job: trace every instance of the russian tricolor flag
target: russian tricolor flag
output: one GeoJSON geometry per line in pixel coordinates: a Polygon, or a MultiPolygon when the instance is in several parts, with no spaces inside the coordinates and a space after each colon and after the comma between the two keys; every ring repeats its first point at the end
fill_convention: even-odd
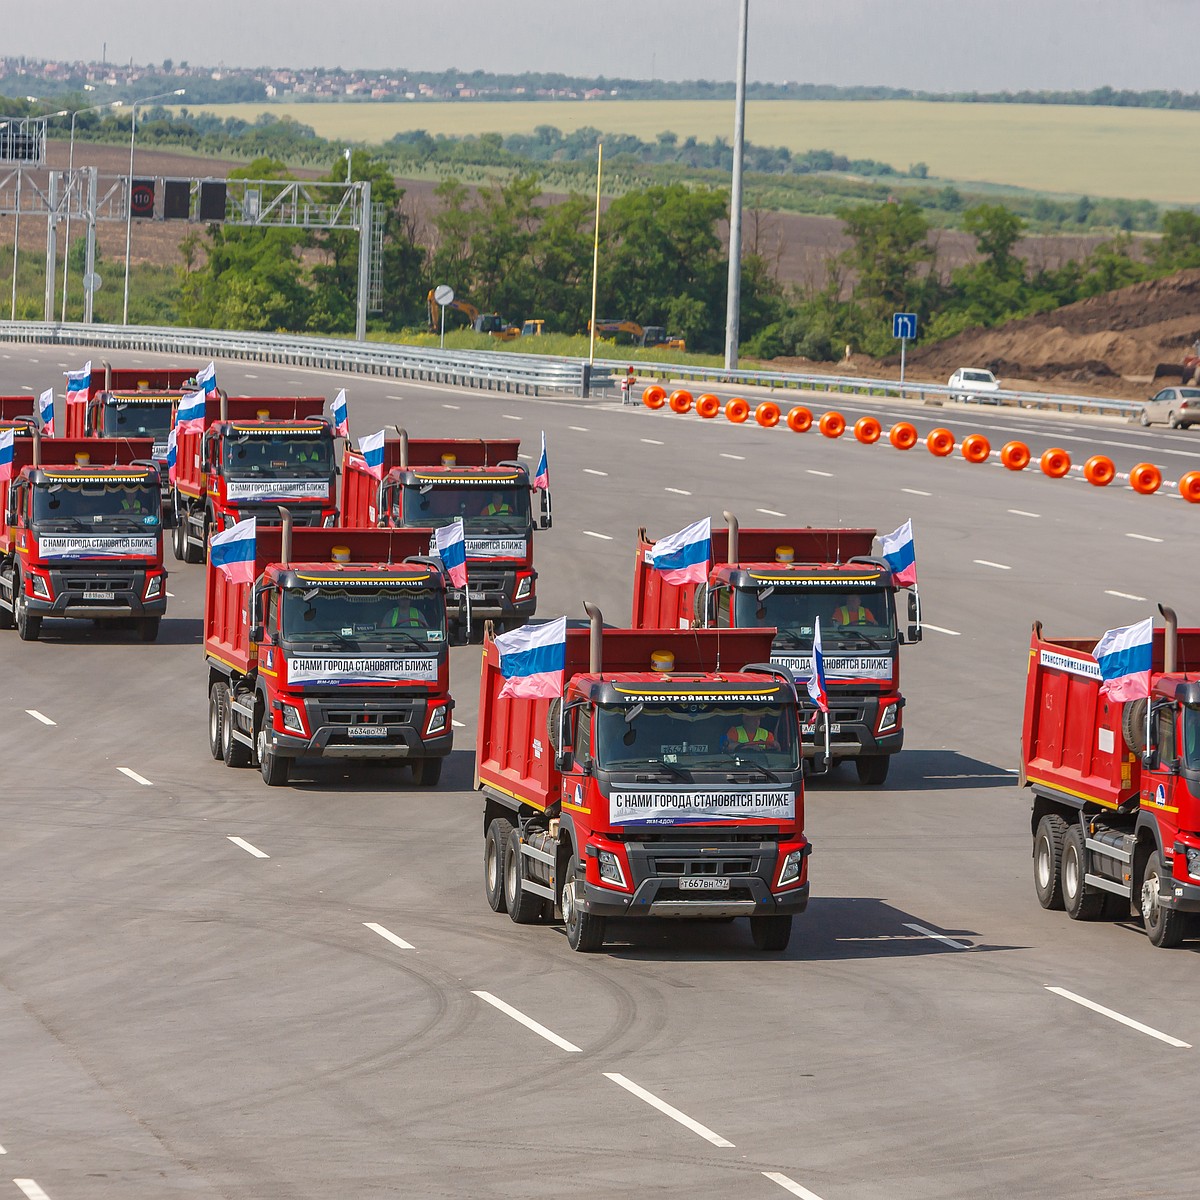
{"type": "Polygon", "coordinates": [[[173,483],[176,477],[177,449],[177,437],[178,427],[173,425],[168,434],[166,457],[168,472],[168,480],[173,483]]]}
{"type": "Polygon", "coordinates": [[[66,399],[68,404],[74,401],[85,400],[91,384],[92,365],[90,359],[80,371],[66,372],[66,399]]]}
{"type": "Polygon", "coordinates": [[[331,410],[334,423],[334,431],[336,437],[349,438],[348,411],[345,388],[339,390],[332,403],[331,410]]]}
{"type": "Polygon", "coordinates": [[[806,683],[808,695],[819,711],[827,713],[829,709],[823,658],[819,615],[814,622],[813,655],[813,670],[806,683]]]}
{"type": "Polygon", "coordinates": [[[181,429],[186,431],[203,432],[205,423],[206,403],[206,394],[202,389],[195,392],[181,396],[176,413],[176,430],[181,429]]]}
{"type": "Polygon", "coordinates": [[[547,447],[544,429],[541,433],[541,451],[534,478],[533,485],[534,490],[549,490],[547,447]]]}
{"type": "Polygon", "coordinates": [[[11,426],[0,430],[0,481],[9,480],[12,475],[14,456],[14,430],[11,426]]]}
{"type": "Polygon", "coordinates": [[[1100,690],[1116,703],[1150,696],[1150,678],[1152,663],[1153,617],[1136,624],[1106,631],[1092,652],[1098,663],[1103,680],[1100,690]]]}
{"type": "Polygon", "coordinates": [[[215,367],[215,363],[210,362],[207,367],[198,373],[196,377],[197,386],[201,389],[206,396],[215,393],[217,388],[215,367]]]}
{"type": "Polygon", "coordinates": [[[252,584],[255,577],[256,540],[256,519],[252,517],[236,524],[221,533],[213,535],[210,540],[210,563],[224,574],[230,583],[252,584]]]}
{"type": "Polygon", "coordinates": [[[506,681],[499,692],[499,697],[554,698],[562,696],[565,668],[566,616],[542,625],[526,625],[507,633],[495,636],[494,642],[500,657],[500,670],[506,681]]]}
{"type": "Polygon", "coordinates": [[[375,479],[382,480],[385,451],[385,444],[386,430],[381,430],[376,433],[359,439],[359,450],[363,454],[368,471],[375,479]]]}
{"type": "Polygon", "coordinates": [[[915,549],[911,519],[892,533],[880,537],[882,555],[892,572],[896,583],[902,586],[911,586],[916,584],[915,549]]]}
{"type": "Polygon", "coordinates": [[[39,397],[39,416],[43,427],[42,431],[44,436],[53,437],[55,432],[54,392],[52,388],[44,391],[39,397]]]}
{"type": "Polygon", "coordinates": [[[712,555],[711,520],[707,517],[688,526],[676,533],[659,539],[651,549],[651,565],[662,573],[666,582],[675,585],[690,583],[701,583],[707,580],[712,555]]]}
{"type": "Polygon", "coordinates": [[[462,589],[467,588],[467,576],[465,542],[465,533],[462,519],[458,518],[453,523],[435,528],[435,542],[437,553],[441,560],[454,587],[462,589]]]}

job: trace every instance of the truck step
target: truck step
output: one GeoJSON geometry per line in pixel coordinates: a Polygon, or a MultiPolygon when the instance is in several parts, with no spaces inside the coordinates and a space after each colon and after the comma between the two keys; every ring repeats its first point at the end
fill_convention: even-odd
{"type": "Polygon", "coordinates": [[[544,898],[553,901],[557,899],[555,893],[551,888],[539,883],[532,881],[527,878],[522,878],[521,885],[522,890],[544,898]]]}
{"type": "Polygon", "coordinates": [[[1085,839],[1085,846],[1093,852],[1124,863],[1132,863],[1132,854],[1128,851],[1115,846],[1109,842],[1101,841],[1090,837],[1085,839]]]}
{"type": "Polygon", "coordinates": [[[1086,885],[1123,897],[1127,899],[1131,897],[1132,891],[1131,887],[1091,873],[1084,875],[1084,881],[1086,885]]]}
{"type": "Polygon", "coordinates": [[[531,846],[522,841],[520,848],[522,855],[544,864],[552,868],[556,866],[556,860],[554,855],[531,846]]]}

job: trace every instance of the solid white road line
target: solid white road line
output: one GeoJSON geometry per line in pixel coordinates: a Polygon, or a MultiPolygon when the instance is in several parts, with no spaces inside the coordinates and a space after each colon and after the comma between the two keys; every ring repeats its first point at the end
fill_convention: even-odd
{"type": "Polygon", "coordinates": [[[241,838],[236,836],[227,836],[227,839],[237,846],[245,850],[256,858],[265,859],[269,858],[269,856],[248,842],[241,838]]]}
{"type": "Polygon", "coordinates": [[[670,487],[663,489],[670,493],[686,496],[691,496],[692,492],[686,490],[670,487]]]}
{"type": "Polygon", "coordinates": [[[716,1146],[724,1148],[733,1148],[734,1144],[714,1132],[619,1073],[603,1072],[604,1076],[664,1114],[716,1146]]]}
{"type": "Polygon", "coordinates": [[[1177,1048],[1192,1048],[1190,1044],[1170,1036],[1067,990],[1053,986],[1047,986],[1046,990],[1116,1021],[1124,1025],[1177,1048]]]}
{"type": "Polygon", "coordinates": [[[781,518],[787,517],[785,513],[773,510],[762,508],[757,508],[755,511],[760,514],[781,518]]]}
{"type": "Polygon", "coordinates": [[[401,949],[410,950],[416,949],[413,945],[384,927],[374,922],[363,922],[364,926],[374,932],[387,941],[401,949]]]}
{"type": "Polygon", "coordinates": [[[1138,602],[1146,602],[1147,598],[1142,596],[1126,593],[1119,591],[1106,589],[1105,594],[1116,597],[1138,602]]]}
{"type": "Polygon", "coordinates": [[[1008,509],[1007,512],[1013,515],[1018,515],[1030,518],[1040,519],[1040,514],[1035,513],[1023,510],[1012,509],[1008,509]]]}
{"type": "Polygon", "coordinates": [[[473,994],[566,1052],[581,1053],[581,1049],[490,993],[476,989],[473,994]]]}
{"type": "Polygon", "coordinates": [[[910,923],[905,923],[904,927],[923,936],[937,941],[957,950],[967,950],[972,948],[966,944],[956,941],[942,934],[936,932],[918,924],[910,923]]]}
{"type": "Polygon", "coordinates": [[[781,1173],[775,1172],[762,1172],[765,1177],[780,1186],[786,1191],[805,1200],[822,1200],[816,1194],[805,1188],[781,1173]]]}
{"type": "Polygon", "coordinates": [[[737,461],[745,461],[745,456],[729,453],[722,452],[719,457],[737,461]]]}
{"type": "Polygon", "coordinates": [[[646,438],[640,439],[642,443],[652,445],[661,446],[665,444],[664,442],[658,440],[646,438]]]}
{"type": "Polygon", "coordinates": [[[1154,543],[1161,543],[1165,540],[1162,538],[1136,533],[1127,533],[1125,536],[1132,539],[1141,540],[1154,543]]]}
{"type": "Polygon", "coordinates": [[[582,531],[584,535],[603,540],[613,540],[612,536],[588,530],[582,531]]]}
{"type": "Polygon", "coordinates": [[[572,431],[584,433],[589,432],[588,428],[583,427],[573,426],[568,426],[568,429],[572,431]]]}
{"type": "Polygon", "coordinates": [[[906,487],[901,489],[902,492],[909,494],[926,497],[930,497],[932,494],[931,492],[906,487]]]}
{"type": "Polygon", "coordinates": [[[145,786],[153,786],[152,782],[131,769],[123,766],[117,768],[118,771],[139,784],[145,786]]]}
{"type": "Polygon", "coordinates": [[[582,472],[595,476],[606,477],[608,476],[608,472],[596,469],[584,468],[582,472]]]}
{"type": "Polygon", "coordinates": [[[24,1179],[18,1178],[13,1180],[14,1184],[20,1189],[29,1200],[50,1200],[47,1194],[33,1179],[24,1179]]]}
{"type": "Polygon", "coordinates": [[[832,473],[808,468],[807,473],[811,475],[823,477],[832,477],[832,473]]]}
{"type": "Polygon", "coordinates": [[[1010,566],[986,560],[972,560],[975,564],[1002,570],[1011,570],[1010,566]]]}
{"type": "Polygon", "coordinates": [[[43,714],[37,710],[25,710],[28,715],[47,726],[56,726],[56,722],[43,714]]]}
{"type": "Polygon", "coordinates": [[[922,629],[930,629],[948,636],[961,636],[960,631],[955,631],[926,622],[922,622],[922,629]]]}

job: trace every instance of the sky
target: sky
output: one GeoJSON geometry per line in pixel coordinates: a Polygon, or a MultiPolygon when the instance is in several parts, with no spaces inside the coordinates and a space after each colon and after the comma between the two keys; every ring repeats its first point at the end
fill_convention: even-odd
{"type": "MultiPolygon", "coordinates": [[[[733,79],[735,69],[739,0],[468,0],[460,4],[424,0],[140,0],[57,0],[6,7],[0,53],[35,57],[157,63],[167,58],[212,65],[364,68],[483,69],[497,72],[558,71],[571,75],[671,79],[733,79]]],[[[1200,0],[750,0],[748,75],[754,81],[884,85],[934,91],[1121,88],[1200,90],[1189,50],[1200,43],[1200,0]]]]}

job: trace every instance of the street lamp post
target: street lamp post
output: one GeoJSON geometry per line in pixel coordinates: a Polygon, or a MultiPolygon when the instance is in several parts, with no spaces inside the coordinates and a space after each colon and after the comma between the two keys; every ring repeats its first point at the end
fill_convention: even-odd
{"type": "Polygon", "coordinates": [[[742,191],[748,19],[748,0],[741,0],[740,9],[737,74],[735,92],[735,120],[731,195],[725,362],[726,370],[734,370],[738,364],[740,325],[741,258],[742,246],[742,191]]]}
{"type": "Polygon", "coordinates": [[[144,98],[134,101],[131,106],[131,128],[129,174],[127,184],[127,232],[125,253],[123,310],[122,325],[128,325],[130,261],[132,222],[132,197],[136,126],[136,110],[140,106],[172,96],[181,96],[186,94],[186,89],[177,89],[170,92],[144,98]]]}

